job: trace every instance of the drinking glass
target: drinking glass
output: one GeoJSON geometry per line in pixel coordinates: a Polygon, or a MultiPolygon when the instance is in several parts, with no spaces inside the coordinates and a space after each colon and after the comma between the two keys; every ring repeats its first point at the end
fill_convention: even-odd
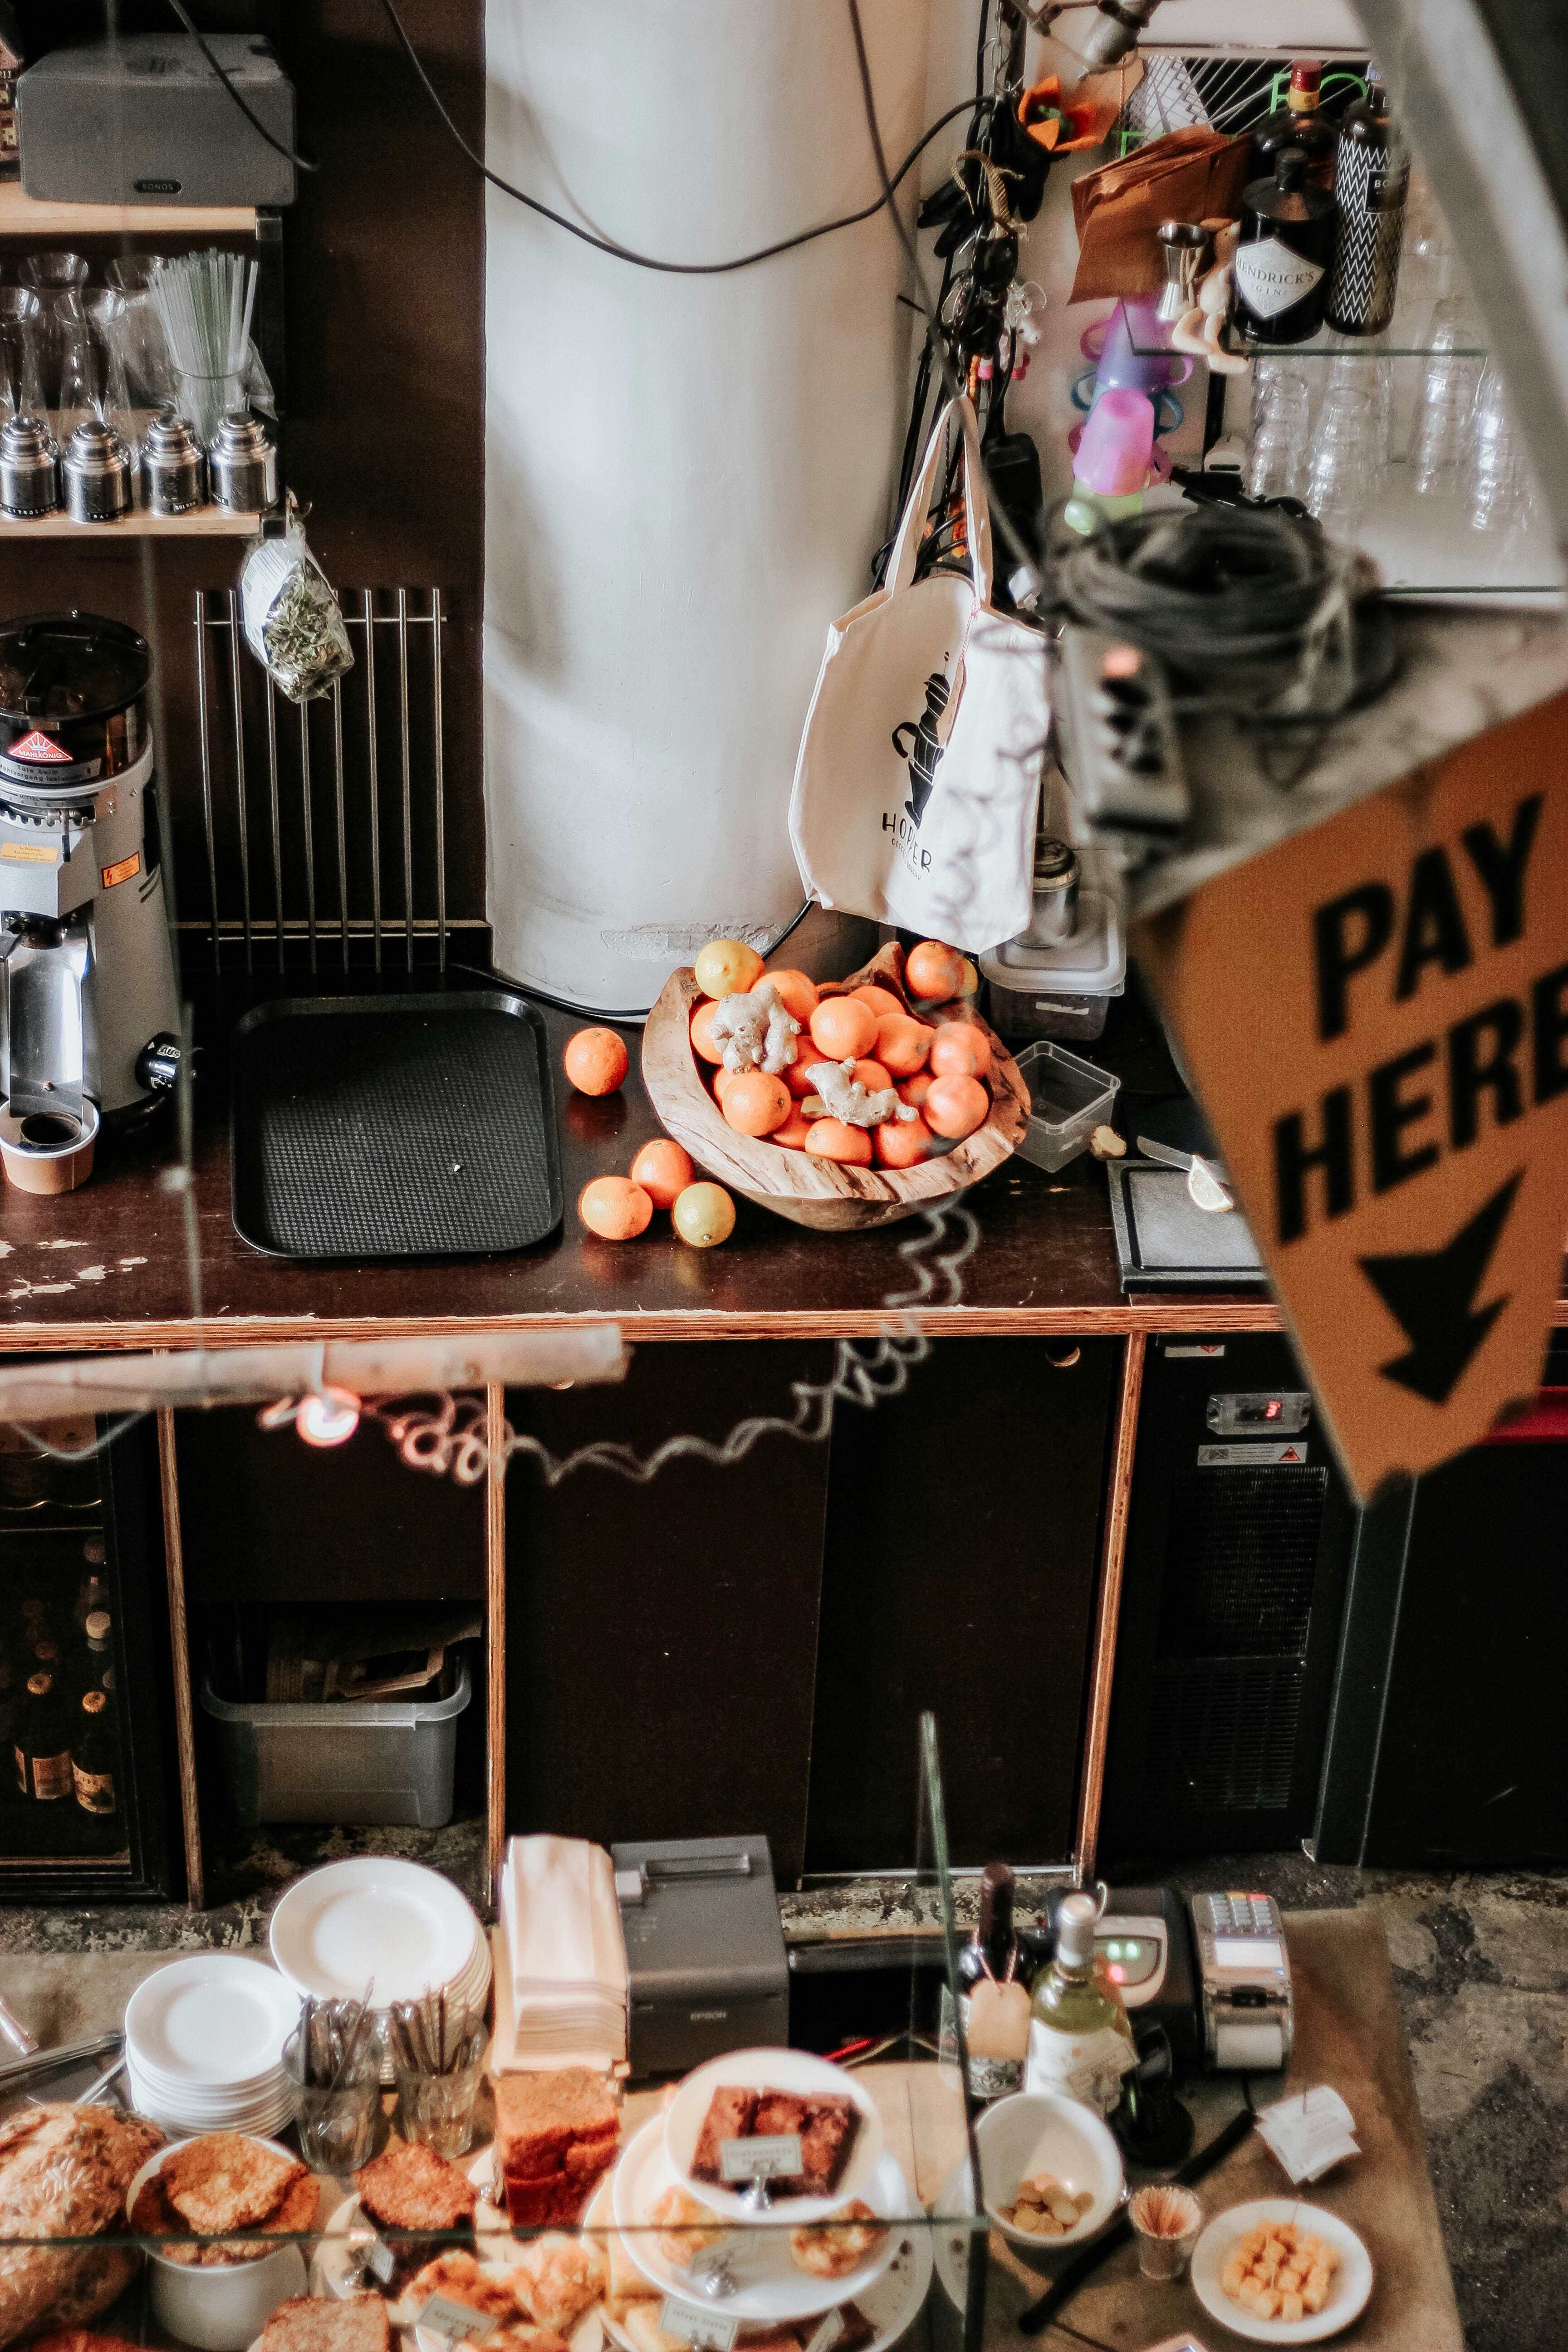
{"type": "Polygon", "coordinates": [[[1390,463],[1393,452],[1394,370],[1384,337],[1367,339],[1333,334],[1328,346],[1338,354],[1329,362],[1326,385],[1347,384],[1367,391],[1371,398],[1374,418],[1375,466],[1380,473],[1390,463]]]}
{"type": "Polygon", "coordinates": [[[1309,438],[1309,386],[1301,372],[1272,359],[1256,361],[1252,416],[1243,472],[1244,484],[1248,495],[1257,498],[1300,497],[1306,466],[1309,438]]]}
{"type": "Polygon", "coordinates": [[[465,2036],[447,2072],[440,2074],[412,2070],[395,2055],[395,2067],[403,2136],[412,2141],[422,2141],[449,2161],[464,2153],[472,2142],[477,2094],[483,2069],[486,2035],[482,2023],[465,2036]]]}
{"type": "Polygon", "coordinates": [[[1179,2279],[1185,2272],[1205,2218],[1205,2209],[1195,2195],[1185,2187],[1156,2185],[1137,2190],[1128,2204],[1127,2217],[1133,2232],[1141,2274],[1148,2279],[1169,2281],[1179,2279]]]}
{"type": "Polygon", "coordinates": [[[1534,502],[1534,482],[1526,450],[1500,371],[1494,361],[1486,362],[1478,389],[1470,425],[1468,479],[1468,516],[1472,528],[1508,536],[1521,530],[1529,520],[1534,502]]]}
{"type": "Polygon", "coordinates": [[[1427,362],[1416,404],[1410,455],[1414,488],[1426,497],[1453,498],[1460,494],[1470,442],[1472,414],[1484,362],[1476,346],[1480,339],[1479,323],[1467,292],[1445,295],[1435,306],[1427,362]]]}
{"type": "Polygon", "coordinates": [[[42,307],[37,293],[26,288],[0,288],[0,423],[19,415],[43,415],[45,410],[42,307]]]}
{"type": "Polygon", "coordinates": [[[163,328],[149,289],[162,257],[153,254],[133,254],[115,258],[105,266],[105,285],[121,299],[124,308],[118,336],[132,405],[139,409],[156,409],[174,400],[175,380],[163,328]]]}
{"type": "Polygon", "coordinates": [[[312,2171],[347,2174],[362,2167],[372,2153],[380,2116],[382,2049],[379,2034],[371,2031],[350,2053],[338,2079],[327,2082],[304,2080],[308,2068],[300,2034],[297,2030],[284,2045],[283,2063],[297,2094],[296,2125],[301,2157],[312,2171]]]}
{"type": "Polygon", "coordinates": [[[27,254],[20,263],[17,274],[20,284],[43,295],[85,288],[89,275],[89,265],[84,257],[72,252],[58,250],[47,250],[27,254]]]}
{"type": "Polygon", "coordinates": [[[1377,416],[1370,387],[1360,383],[1344,382],[1326,384],[1313,440],[1305,500],[1309,509],[1331,534],[1352,537],[1377,481],[1377,416]]]}

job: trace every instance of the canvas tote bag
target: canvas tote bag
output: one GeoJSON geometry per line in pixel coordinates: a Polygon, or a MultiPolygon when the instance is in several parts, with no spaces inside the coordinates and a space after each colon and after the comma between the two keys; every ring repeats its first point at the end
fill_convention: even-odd
{"type": "Polygon", "coordinates": [[[991,536],[973,406],[961,397],[940,418],[900,525],[885,585],[832,625],[797,759],[790,814],[791,840],[807,889],[823,906],[876,919],[977,953],[1020,933],[1031,920],[1033,854],[1037,798],[1049,719],[1046,644],[1040,634],[991,606],[991,536]],[[972,578],[943,572],[913,582],[919,543],[951,425],[960,427],[972,578]]]}

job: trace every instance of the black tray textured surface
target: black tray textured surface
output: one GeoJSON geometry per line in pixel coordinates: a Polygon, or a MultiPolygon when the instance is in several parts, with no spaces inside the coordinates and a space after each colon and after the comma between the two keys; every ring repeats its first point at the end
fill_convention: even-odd
{"type": "Polygon", "coordinates": [[[458,995],[287,1000],[249,1013],[236,1029],[232,1111],[232,1215],[240,1238],[269,1255],[313,1260],[461,1255],[516,1251],[543,1240],[562,1219],[562,1199],[545,1031],[535,1010],[510,990],[485,990],[458,995]]]}
{"type": "Polygon", "coordinates": [[[1248,1288],[1268,1284],[1251,1230],[1238,1211],[1218,1214],[1199,1210],[1191,1201],[1184,1173],[1145,1160],[1128,1159],[1107,1162],[1112,1219],[1123,1288],[1202,1289],[1205,1287],[1248,1288]]]}

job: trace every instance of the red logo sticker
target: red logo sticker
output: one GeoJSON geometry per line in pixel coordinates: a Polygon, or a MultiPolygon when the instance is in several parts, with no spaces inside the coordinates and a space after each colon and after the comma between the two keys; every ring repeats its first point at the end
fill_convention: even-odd
{"type": "Polygon", "coordinates": [[[23,739],[10,745],[7,756],[20,760],[75,764],[72,754],[41,731],[36,729],[23,739]]]}
{"type": "Polygon", "coordinates": [[[1301,1458],[1297,1449],[1293,1447],[1288,1447],[1283,1450],[1279,1458],[1282,1463],[1300,1462],[1301,1458]]]}

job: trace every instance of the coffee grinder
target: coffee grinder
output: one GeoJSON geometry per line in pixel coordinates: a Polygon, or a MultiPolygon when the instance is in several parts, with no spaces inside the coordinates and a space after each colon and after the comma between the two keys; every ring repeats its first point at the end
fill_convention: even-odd
{"type": "Polygon", "coordinates": [[[74,611],[0,623],[0,1156],[7,1181],[35,1193],[71,1191],[89,1175],[100,1129],[136,1124],[176,1083],[179,1056],[179,1003],[163,885],[162,835],[146,700],[152,660],[147,643],[127,625],[74,611]]]}

